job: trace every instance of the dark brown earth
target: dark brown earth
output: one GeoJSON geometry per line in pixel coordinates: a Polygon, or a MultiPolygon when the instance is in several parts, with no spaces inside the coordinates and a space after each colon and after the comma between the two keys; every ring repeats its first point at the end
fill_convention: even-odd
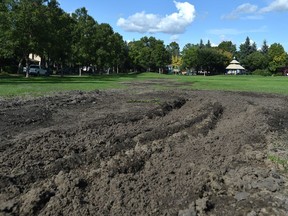
{"type": "Polygon", "coordinates": [[[126,90],[83,92],[77,91],[37,98],[24,98],[0,99],[0,215],[184,215],[288,215],[287,163],[288,159],[288,96],[248,93],[177,90],[157,91],[139,83],[126,90]]]}

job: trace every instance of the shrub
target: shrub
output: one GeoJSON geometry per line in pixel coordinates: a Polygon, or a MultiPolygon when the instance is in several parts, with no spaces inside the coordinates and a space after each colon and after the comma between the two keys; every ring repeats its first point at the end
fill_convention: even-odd
{"type": "Polygon", "coordinates": [[[18,66],[5,66],[2,68],[4,72],[11,73],[17,73],[18,68],[16,67],[18,66]]]}
{"type": "Polygon", "coordinates": [[[258,69],[253,72],[251,73],[254,75],[269,76],[273,75],[272,74],[269,70],[265,69],[258,69]]]}
{"type": "Polygon", "coordinates": [[[2,71],[1,73],[0,71],[0,76],[6,76],[10,75],[6,72],[2,71]]]}

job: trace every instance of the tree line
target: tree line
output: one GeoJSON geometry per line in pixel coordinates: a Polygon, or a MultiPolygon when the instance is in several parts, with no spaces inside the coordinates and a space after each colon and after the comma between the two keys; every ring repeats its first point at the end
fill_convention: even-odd
{"type": "Polygon", "coordinates": [[[208,71],[213,74],[220,74],[224,72],[225,68],[234,57],[239,60],[242,66],[246,69],[248,73],[251,73],[259,75],[268,75],[277,74],[278,70],[288,65],[288,55],[285,51],[283,46],[278,43],[274,43],[268,47],[266,39],[264,40],[262,45],[259,49],[254,41],[252,44],[249,37],[246,37],[245,42],[239,46],[239,50],[237,50],[236,45],[229,41],[224,41],[220,43],[217,47],[212,47],[209,39],[206,45],[200,39],[200,43],[195,45],[193,44],[187,44],[183,49],[182,53],[183,63],[182,67],[195,68],[197,72],[199,70],[203,70],[208,71]]]}
{"type": "Polygon", "coordinates": [[[57,0],[1,0],[0,5],[0,69],[7,65],[16,64],[19,72],[23,65],[29,67],[29,54],[41,55],[42,63],[59,71],[65,67],[77,69],[87,66],[94,73],[114,73],[132,71],[156,71],[165,74],[168,65],[182,70],[208,71],[212,74],[224,73],[226,67],[235,56],[247,70],[254,73],[267,74],[277,73],[277,68],[287,66],[288,59],[287,54],[281,44],[275,43],[268,47],[266,40],[260,49],[247,37],[245,43],[241,44],[238,51],[235,44],[230,41],[223,41],[216,47],[212,47],[209,40],[205,45],[201,39],[199,44],[186,44],[182,50],[175,41],[166,46],[163,41],[153,37],[142,37],[141,39],[128,42],[108,24],[104,23],[99,23],[91,16],[85,8],[80,8],[71,14],[64,11],[57,0]]]}

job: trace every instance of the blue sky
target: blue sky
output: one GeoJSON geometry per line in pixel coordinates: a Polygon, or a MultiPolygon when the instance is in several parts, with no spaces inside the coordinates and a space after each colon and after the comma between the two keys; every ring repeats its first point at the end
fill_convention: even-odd
{"type": "Polygon", "coordinates": [[[197,44],[201,39],[206,43],[208,38],[213,45],[217,45],[222,41],[229,40],[236,44],[238,50],[240,44],[245,41],[247,35],[254,43],[255,41],[259,49],[262,45],[265,38],[268,44],[277,43],[281,43],[288,52],[288,0],[239,0],[235,1],[223,0],[188,0],[184,1],[178,0],[111,0],[106,0],[102,1],[98,0],[59,0],[60,5],[65,11],[70,13],[81,7],[86,7],[89,14],[99,23],[108,23],[113,27],[114,31],[120,33],[126,41],[137,40],[144,36],[153,36],[164,41],[167,46],[171,42],[175,41],[179,44],[181,49],[187,43],[197,44]]]}

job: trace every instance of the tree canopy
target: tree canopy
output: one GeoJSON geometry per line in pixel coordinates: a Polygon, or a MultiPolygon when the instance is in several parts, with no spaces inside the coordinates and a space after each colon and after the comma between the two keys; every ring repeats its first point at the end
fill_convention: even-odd
{"type": "Polygon", "coordinates": [[[41,63],[48,67],[52,67],[57,69],[65,67],[82,69],[84,65],[89,67],[93,73],[106,73],[124,71],[161,71],[169,65],[172,65],[183,70],[208,71],[212,74],[225,73],[225,68],[235,56],[245,68],[250,72],[257,70],[268,70],[272,73],[276,73],[278,67],[283,67],[288,65],[288,57],[282,45],[278,43],[274,43],[268,47],[266,39],[258,50],[256,43],[247,36],[245,42],[239,46],[239,51],[233,41],[223,41],[217,46],[213,46],[208,39],[206,45],[201,38],[199,44],[194,44],[188,43],[181,49],[178,43],[174,41],[167,45],[163,41],[151,36],[151,37],[144,36],[138,40],[126,42],[120,34],[114,31],[112,27],[106,23],[98,23],[88,12],[87,8],[80,8],[70,14],[64,11],[57,0],[1,0],[0,5],[0,69],[8,59],[16,60],[20,71],[23,62],[28,66],[30,62],[29,54],[35,54],[41,56],[41,63]]]}
{"type": "Polygon", "coordinates": [[[169,58],[170,54],[165,47],[164,43],[162,40],[158,40],[154,37],[144,37],[139,40],[130,42],[128,45],[129,49],[129,55],[132,65],[133,68],[140,71],[146,70],[147,71],[156,71],[160,69],[165,67],[169,62],[169,58]]]}
{"type": "Polygon", "coordinates": [[[80,8],[70,15],[61,9],[57,0],[21,0],[17,1],[13,0],[6,0],[0,2],[0,31],[1,29],[0,39],[1,45],[0,58],[4,58],[13,57],[18,59],[20,68],[23,59],[28,67],[29,61],[29,54],[33,53],[40,56],[44,60],[42,63],[48,66],[54,65],[61,67],[65,65],[81,66],[86,65],[97,65],[96,70],[104,70],[108,68],[119,68],[125,62],[127,46],[121,35],[115,33],[109,24],[99,24],[88,13],[87,8],[80,8]]]}

